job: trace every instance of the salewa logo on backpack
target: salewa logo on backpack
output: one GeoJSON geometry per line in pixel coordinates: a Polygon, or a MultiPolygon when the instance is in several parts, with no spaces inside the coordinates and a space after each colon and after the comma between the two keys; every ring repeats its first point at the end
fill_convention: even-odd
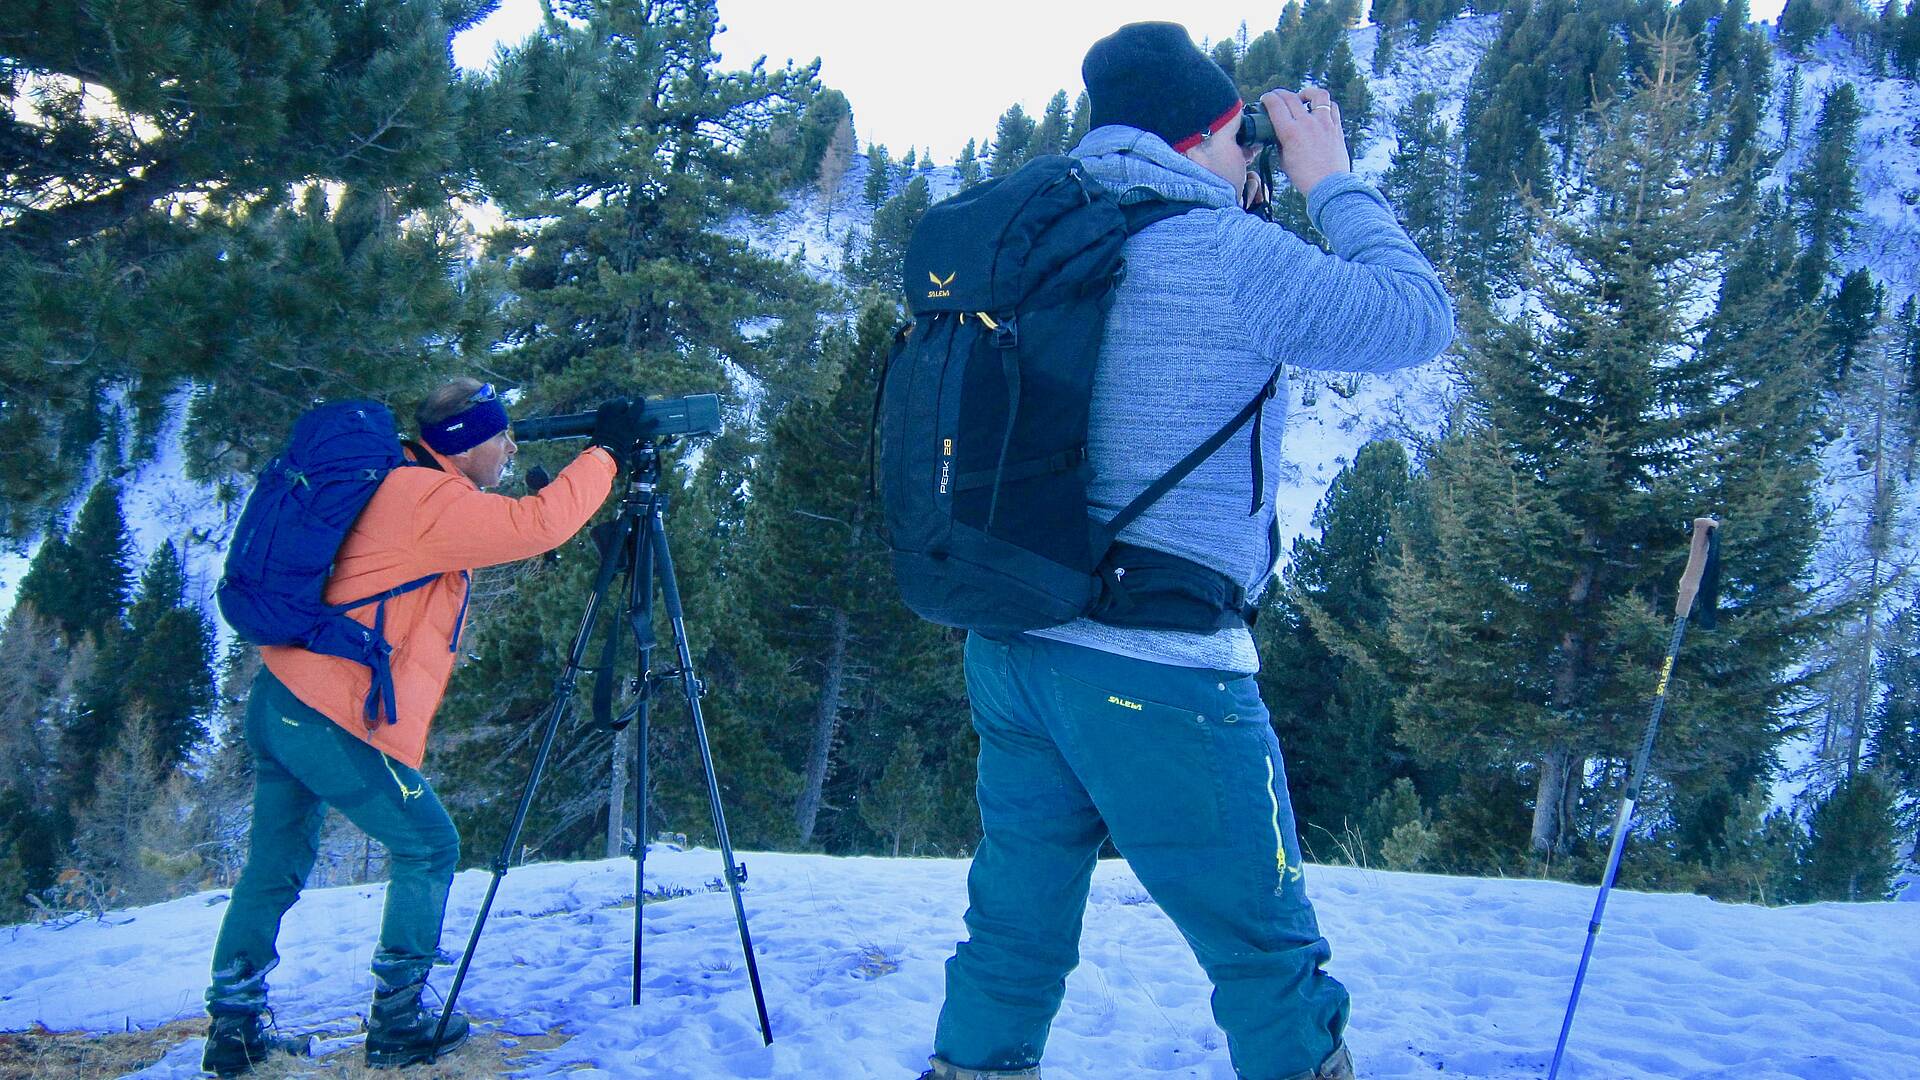
{"type": "Polygon", "coordinates": [[[957,275],[957,271],[949,273],[944,280],[930,270],[928,276],[936,288],[926,294],[929,299],[945,298],[950,296],[949,286],[957,275]]]}

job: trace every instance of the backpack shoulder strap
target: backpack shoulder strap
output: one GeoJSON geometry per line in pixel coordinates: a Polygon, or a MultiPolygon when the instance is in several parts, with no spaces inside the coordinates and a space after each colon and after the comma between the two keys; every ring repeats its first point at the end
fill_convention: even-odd
{"type": "Polygon", "coordinates": [[[411,465],[428,467],[438,471],[445,471],[432,454],[421,444],[415,440],[402,438],[401,444],[412,459],[405,463],[411,465]]]}
{"type": "Polygon", "coordinates": [[[1208,208],[1207,204],[1195,202],[1182,202],[1154,198],[1121,206],[1127,234],[1131,236],[1160,221],[1179,216],[1195,210],[1208,208]]]}

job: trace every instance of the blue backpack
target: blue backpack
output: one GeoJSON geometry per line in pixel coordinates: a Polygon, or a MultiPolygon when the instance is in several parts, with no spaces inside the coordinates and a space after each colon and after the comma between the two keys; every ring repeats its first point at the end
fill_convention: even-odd
{"type": "MultiPolygon", "coordinates": [[[[322,597],[343,539],[382,482],[396,468],[416,464],[404,455],[393,415],[384,405],[364,399],[319,405],[296,421],[289,446],[261,471],[236,528],[216,597],[222,616],[243,640],[255,645],[292,646],[365,664],[374,673],[363,711],[368,727],[398,720],[389,658],[392,650],[384,635],[385,601],[427,585],[441,575],[432,574],[352,603],[328,605],[322,597]],[[366,627],[345,613],[369,604],[379,604],[373,627],[366,627]]],[[[431,457],[418,450],[419,464],[431,463],[431,457]]]]}

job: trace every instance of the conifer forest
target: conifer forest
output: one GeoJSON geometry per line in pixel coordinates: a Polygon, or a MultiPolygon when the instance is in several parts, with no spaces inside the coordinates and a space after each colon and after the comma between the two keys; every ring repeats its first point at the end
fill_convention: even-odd
{"type": "MultiPolygon", "coordinates": [[[[0,543],[20,564],[0,629],[0,924],[227,886],[245,859],[250,766],[237,723],[259,657],[220,632],[211,599],[225,542],[253,481],[303,411],[327,398],[375,397],[405,420],[426,391],[459,374],[511,389],[515,417],[588,411],[612,396],[720,394],[725,433],[667,450],[672,543],[733,843],[743,849],[896,855],[968,855],[979,834],[960,635],[915,618],[899,601],[868,478],[875,385],[905,311],[899,277],[909,234],[932,202],[1074,146],[1091,122],[1085,95],[1063,88],[1037,116],[1013,104],[953,161],[862,140],[850,102],[811,66],[722,66],[714,4],[700,0],[552,0],[543,26],[478,73],[454,66],[449,42],[498,0],[5,0],[0,35],[0,543]],[[141,525],[168,498],[207,508],[160,538],[141,525]],[[160,462],[175,470],[164,493],[142,487],[160,462]]],[[[1399,388],[1427,412],[1366,417],[1372,439],[1328,468],[1309,524],[1294,531],[1254,633],[1309,859],[1406,870],[1596,882],[1662,660],[1693,518],[1723,519],[1718,626],[1693,632],[1680,658],[1620,883],[1761,904],[1882,899],[1909,873],[1920,822],[1920,596],[1916,453],[1920,448],[1920,2],[1790,0],[1776,25],[1752,21],[1744,0],[1380,0],[1293,0],[1207,47],[1250,101],[1272,86],[1324,85],[1340,103],[1350,149],[1452,289],[1460,332],[1444,359],[1399,388]],[[1446,44],[1469,50],[1462,94],[1421,86],[1421,64],[1446,44]]],[[[478,572],[458,666],[425,765],[477,867],[499,846],[597,563],[584,533],[549,558],[478,572]]],[[[682,702],[668,694],[655,710],[645,789],[632,789],[629,736],[597,728],[584,705],[561,733],[521,841],[524,860],[602,857],[629,850],[643,799],[650,833],[711,839],[706,788],[682,702]]],[[[381,880],[385,855],[337,816],[327,827],[316,884],[381,880]]],[[[1365,378],[1299,374],[1296,402],[1371,400],[1365,378]]],[[[1320,244],[1299,193],[1282,189],[1275,220],[1320,244]]],[[[515,468],[564,465],[571,444],[527,444],[515,468]]]]}

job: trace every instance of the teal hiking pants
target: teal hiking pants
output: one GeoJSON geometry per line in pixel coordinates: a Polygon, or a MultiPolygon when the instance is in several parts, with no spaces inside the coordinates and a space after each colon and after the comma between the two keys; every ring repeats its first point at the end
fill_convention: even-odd
{"type": "Polygon", "coordinates": [[[1004,643],[970,634],[966,647],[967,686],[980,743],[977,792],[984,834],[969,873],[968,936],[946,965],[946,995],[935,1038],[936,1057],[964,1069],[1013,1070],[1039,1065],[1068,974],[1077,964],[1082,917],[1098,851],[1110,835],[1148,893],[1183,934],[1215,987],[1211,1007],[1244,1080],[1277,1080],[1310,1074],[1340,1045],[1350,1005],[1346,988],[1320,969],[1331,954],[1308,901],[1280,750],[1252,676],[1157,664],[1025,635],[1004,643]]]}
{"type": "Polygon", "coordinates": [[[248,860],[232,892],[214,950],[212,982],[206,996],[209,1013],[258,1013],[266,1007],[266,976],[280,961],[275,944],[283,915],[295,903],[313,865],[328,804],[388,850],[390,873],[378,946],[371,963],[377,989],[394,990],[424,982],[436,955],[447,896],[459,856],[458,835],[449,816],[422,775],[355,737],[302,702],[264,667],[251,688],[244,728],[256,772],[248,860]]]}

